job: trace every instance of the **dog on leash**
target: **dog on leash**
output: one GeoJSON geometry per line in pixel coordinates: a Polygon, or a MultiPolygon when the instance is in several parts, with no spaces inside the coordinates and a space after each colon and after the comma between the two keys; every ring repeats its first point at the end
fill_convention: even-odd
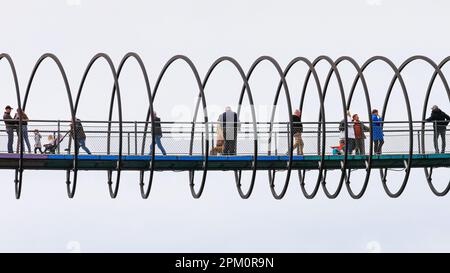
{"type": "Polygon", "coordinates": [[[224,150],[224,140],[217,140],[216,145],[216,146],[211,149],[210,154],[211,155],[213,155],[222,154],[224,150]]]}

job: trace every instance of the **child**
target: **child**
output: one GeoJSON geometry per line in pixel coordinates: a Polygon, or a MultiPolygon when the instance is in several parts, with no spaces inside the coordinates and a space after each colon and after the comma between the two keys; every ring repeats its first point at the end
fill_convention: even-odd
{"type": "Polygon", "coordinates": [[[345,142],[342,138],[339,142],[339,146],[331,146],[332,150],[333,148],[332,153],[334,155],[341,155],[344,153],[345,143],[345,142]]]}
{"type": "Polygon", "coordinates": [[[41,134],[40,134],[38,129],[35,129],[34,132],[34,138],[35,142],[34,149],[34,153],[36,154],[38,150],[39,150],[41,154],[43,153],[42,150],[41,138],[42,138],[41,134]]]}
{"type": "Polygon", "coordinates": [[[43,145],[45,148],[44,153],[54,153],[55,141],[54,137],[51,135],[49,135],[48,138],[48,143],[43,145]]]}

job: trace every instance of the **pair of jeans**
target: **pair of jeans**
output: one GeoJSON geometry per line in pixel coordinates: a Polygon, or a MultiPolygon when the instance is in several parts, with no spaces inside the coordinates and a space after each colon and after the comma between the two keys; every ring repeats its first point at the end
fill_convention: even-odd
{"type": "Polygon", "coordinates": [[[78,145],[76,145],[77,152],[79,155],[79,151],[80,147],[88,154],[91,154],[90,150],[87,148],[85,142],[86,144],[86,139],[84,138],[80,139],[78,139],[78,145]]]}
{"type": "Polygon", "coordinates": [[[446,134],[446,129],[444,126],[444,129],[435,129],[434,134],[434,142],[435,152],[439,154],[439,150],[438,139],[440,137],[442,142],[442,146],[441,153],[445,153],[446,145],[446,138],[445,140],[446,134]]]}
{"type": "Polygon", "coordinates": [[[6,127],[7,134],[8,136],[8,140],[7,147],[8,153],[13,153],[13,149],[14,133],[14,128],[10,127],[6,127]]]}
{"type": "MultiPolygon", "coordinates": [[[[159,148],[163,155],[166,155],[166,151],[163,146],[161,142],[161,140],[162,136],[155,136],[155,143],[158,148],[159,148]]],[[[153,143],[152,144],[150,147],[150,154],[152,153],[153,143]]]]}
{"type": "MultiPolygon", "coordinates": [[[[27,125],[22,125],[22,146],[24,141],[27,146],[28,152],[31,153],[31,147],[28,135],[28,132],[27,125]]],[[[17,134],[19,138],[19,128],[17,125],[17,134]]],[[[19,152],[19,141],[17,144],[17,152],[19,152]]]]}
{"type": "Polygon", "coordinates": [[[374,143],[374,150],[375,154],[380,155],[382,152],[382,147],[384,143],[384,140],[375,140],[374,143]]]}

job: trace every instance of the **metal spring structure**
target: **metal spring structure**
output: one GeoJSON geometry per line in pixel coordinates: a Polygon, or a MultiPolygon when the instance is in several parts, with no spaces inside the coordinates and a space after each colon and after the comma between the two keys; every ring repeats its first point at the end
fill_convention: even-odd
{"type": "MultiPolygon", "coordinates": [[[[393,198],[399,197],[404,191],[410,175],[413,152],[413,128],[412,113],[408,91],[401,73],[410,64],[417,61],[423,61],[433,68],[434,72],[428,84],[422,111],[422,121],[425,117],[431,91],[438,75],[450,100],[450,88],[442,70],[446,63],[450,60],[450,56],[438,63],[425,56],[413,56],[404,61],[400,66],[396,66],[390,59],[382,56],[373,56],[360,65],[351,57],[343,56],[334,60],[327,56],[320,56],[311,61],[303,57],[296,57],[283,69],[275,59],[269,56],[262,56],[256,59],[246,73],[237,60],[230,57],[220,57],[211,65],[203,79],[194,64],[188,57],[181,55],[174,56],[168,60],[162,69],[152,90],[145,65],[138,54],[132,52],[125,54],[117,68],[108,54],[98,53],[89,62],[83,74],[75,100],[72,97],[72,93],[64,67],[58,57],[50,53],[43,54],[37,61],[30,75],[23,100],[22,101],[18,78],[13,60],[8,54],[0,53],[0,60],[5,59],[9,65],[12,73],[18,105],[25,111],[35,75],[44,60],[49,59],[57,65],[65,86],[71,117],[75,121],[85,81],[92,67],[98,60],[103,59],[108,63],[114,83],[110,102],[109,123],[113,117],[113,107],[117,102],[119,129],[119,158],[116,170],[107,171],[109,193],[113,199],[117,196],[121,177],[122,143],[122,105],[119,79],[123,68],[132,58],[138,63],[145,82],[149,106],[145,121],[149,123],[153,131],[153,111],[155,99],[163,77],[174,62],[183,61],[191,70],[199,91],[193,119],[195,123],[201,105],[205,123],[209,120],[204,90],[212,73],[221,63],[230,62],[239,73],[243,83],[238,103],[238,115],[244,98],[247,95],[250,104],[254,131],[254,154],[250,182],[246,193],[242,188],[240,170],[235,171],[236,185],[240,196],[245,199],[251,196],[254,186],[258,161],[258,140],[256,136],[256,117],[253,97],[249,82],[256,68],[263,62],[268,62],[276,69],[279,79],[279,83],[275,93],[271,122],[273,122],[275,110],[282,89],[286,98],[289,121],[291,132],[293,127],[292,115],[293,110],[286,78],[290,70],[298,63],[303,63],[308,69],[302,90],[299,110],[303,110],[306,91],[311,78],[316,87],[320,103],[321,138],[323,144],[326,136],[325,122],[326,114],[324,103],[331,78],[335,77],[339,87],[343,118],[351,105],[357,84],[361,82],[364,93],[368,117],[371,123],[371,102],[364,72],[374,62],[384,62],[394,74],[387,91],[381,114],[384,118],[394,85],[398,81],[401,87],[409,124],[409,151],[403,181],[397,191],[391,191],[387,184],[387,169],[380,171],[382,184],[387,195],[393,198]],[[347,99],[338,67],[345,62],[350,63],[357,71],[347,99]],[[320,82],[315,66],[322,62],[329,63],[330,69],[324,83],[320,82]],[[114,180],[112,172],[116,172],[114,180]]],[[[305,198],[314,199],[321,185],[327,197],[336,199],[345,184],[351,198],[360,199],[366,191],[372,168],[373,142],[373,134],[371,129],[370,136],[370,149],[363,186],[359,192],[353,191],[350,181],[350,171],[347,167],[347,150],[344,155],[339,183],[335,192],[329,192],[326,183],[327,170],[323,168],[325,156],[325,144],[321,148],[321,159],[315,185],[311,193],[305,189],[306,170],[298,170],[301,188],[305,198]]],[[[269,171],[269,187],[275,199],[282,199],[287,191],[292,171],[293,149],[289,149],[285,180],[280,193],[275,190],[275,170],[269,171]]],[[[148,170],[140,170],[140,179],[139,184],[142,198],[149,198],[154,175],[153,161],[155,157],[154,140],[148,170]],[[149,177],[145,179],[145,172],[149,172],[149,177]]],[[[78,152],[75,148],[72,170],[65,171],[68,197],[73,198],[76,191],[78,167],[78,152]]],[[[199,198],[204,190],[208,169],[208,153],[204,155],[203,168],[199,188],[195,190],[194,175],[195,171],[189,171],[189,184],[193,198],[199,198]]],[[[20,155],[14,179],[16,198],[20,198],[22,185],[24,145],[20,145],[20,155]]],[[[424,169],[428,185],[436,196],[445,196],[450,191],[450,182],[442,191],[438,190],[432,182],[433,167],[424,169]]],[[[209,142],[207,138],[205,142],[205,151],[209,151],[209,142]]],[[[19,132],[21,132],[22,119],[19,118],[19,132]]],[[[422,152],[426,149],[422,140],[422,152]]],[[[291,133],[289,140],[292,144],[293,137],[291,133]]],[[[208,136],[208,125],[204,131],[208,136]]],[[[155,137],[151,132],[152,141],[155,137]]],[[[347,128],[345,132],[347,138],[347,128]]]]}

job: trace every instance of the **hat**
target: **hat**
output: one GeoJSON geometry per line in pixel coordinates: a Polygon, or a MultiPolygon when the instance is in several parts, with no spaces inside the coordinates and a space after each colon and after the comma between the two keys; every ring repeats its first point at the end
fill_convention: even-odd
{"type": "Polygon", "coordinates": [[[434,110],[438,110],[439,109],[437,105],[433,105],[431,109],[434,110]]]}
{"type": "Polygon", "coordinates": [[[8,105],[4,108],[7,109],[14,109],[9,105],[8,105]]]}

